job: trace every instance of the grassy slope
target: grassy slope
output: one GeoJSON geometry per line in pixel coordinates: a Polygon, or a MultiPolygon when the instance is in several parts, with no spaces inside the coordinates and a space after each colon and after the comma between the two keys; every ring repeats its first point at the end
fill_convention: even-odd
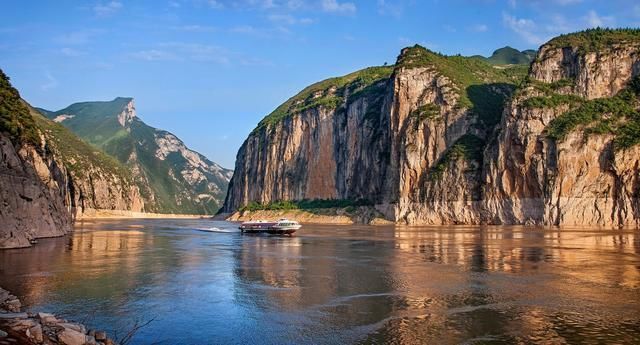
{"type": "Polygon", "coordinates": [[[254,131],[279,122],[288,117],[310,108],[321,106],[328,108],[336,108],[344,101],[340,95],[345,88],[348,88],[354,92],[365,89],[369,86],[389,77],[393,71],[393,67],[389,66],[383,66],[381,67],[370,67],[344,76],[327,79],[309,86],[293,97],[289,99],[260,121],[258,125],[254,131]],[[317,92],[325,92],[332,88],[336,88],[336,92],[319,98],[313,98],[313,94],[317,92]]]}
{"type": "Polygon", "coordinates": [[[9,77],[0,69],[0,132],[7,133],[14,144],[18,146],[24,143],[32,145],[38,149],[40,145],[40,140],[37,127],[35,122],[31,116],[29,109],[21,99],[18,91],[12,87],[9,77]]]}
{"type": "Polygon", "coordinates": [[[507,46],[494,51],[490,57],[486,59],[487,62],[493,65],[523,64],[527,65],[531,63],[535,57],[536,52],[531,50],[523,51],[519,51],[511,47],[507,46]]]}
{"type": "MultiPolygon", "coordinates": [[[[594,134],[610,134],[614,136],[614,146],[615,150],[621,150],[640,144],[640,79],[636,76],[625,89],[612,97],[587,100],[567,92],[576,81],[567,79],[551,83],[545,83],[534,80],[528,80],[523,84],[520,92],[532,87],[543,95],[523,99],[522,106],[526,108],[556,108],[560,106],[567,106],[568,110],[553,120],[545,129],[545,133],[549,138],[559,141],[564,140],[569,133],[579,130],[586,136],[594,134]]],[[[546,45],[555,48],[571,48],[576,49],[583,54],[596,51],[602,51],[613,46],[623,44],[640,44],[640,29],[605,29],[597,28],[559,36],[549,41],[546,45]]]]}
{"type": "Polygon", "coordinates": [[[640,77],[635,77],[626,88],[613,97],[576,101],[572,104],[571,109],[554,119],[545,130],[548,137],[557,140],[562,140],[571,132],[580,128],[585,135],[596,134],[612,134],[614,138],[614,149],[619,150],[628,148],[640,143],[640,91],[640,77]]]}
{"type": "Polygon", "coordinates": [[[616,44],[640,43],[640,29],[635,28],[621,29],[596,28],[574,33],[561,35],[549,41],[546,45],[557,48],[573,47],[583,52],[589,52],[598,51],[616,44]]]}
{"type": "Polygon", "coordinates": [[[524,78],[528,67],[524,66],[516,66],[504,68],[496,68],[478,58],[458,56],[447,56],[430,51],[423,47],[417,45],[407,50],[399,56],[397,66],[408,68],[426,67],[434,69],[452,81],[458,87],[459,100],[458,107],[469,109],[487,126],[494,126],[499,120],[505,100],[508,96],[524,78]]]}

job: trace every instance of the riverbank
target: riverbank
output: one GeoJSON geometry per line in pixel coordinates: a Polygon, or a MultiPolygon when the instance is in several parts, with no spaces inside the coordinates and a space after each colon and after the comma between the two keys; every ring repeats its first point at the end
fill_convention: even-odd
{"type": "MultiPolygon", "coordinates": [[[[35,226],[31,225],[28,231],[22,233],[14,228],[9,227],[5,229],[1,229],[4,224],[0,226],[0,250],[5,249],[25,248],[30,247],[39,239],[57,237],[62,237],[73,231],[73,227],[67,224],[65,227],[54,227],[55,231],[39,232],[35,226]],[[3,230],[7,237],[2,237],[3,230]]],[[[168,214],[136,212],[119,210],[91,209],[86,209],[80,214],[76,214],[72,221],[98,219],[198,219],[203,218],[210,219],[211,215],[168,214]]]]}
{"type": "Polygon", "coordinates": [[[115,341],[108,337],[104,331],[88,329],[85,325],[56,317],[55,315],[41,312],[35,313],[21,311],[22,306],[20,300],[9,292],[0,287],[0,344],[25,344],[29,345],[50,344],[79,345],[114,345],[115,341]]]}
{"type": "Polygon", "coordinates": [[[216,217],[232,221],[274,220],[282,218],[287,218],[295,220],[302,223],[315,224],[332,224],[341,225],[364,224],[372,225],[393,224],[391,221],[384,219],[382,214],[373,207],[363,206],[358,207],[334,208],[311,209],[307,210],[298,209],[284,210],[270,210],[240,211],[216,217]]]}
{"type": "Polygon", "coordinates": [[[94,219],[104,219],[127,218],[156,219],[181,219],[202,218],[211,217],[208,215],[182,214],[169,214],[155,213],[137,212],[121,210],[92,209],[85,209],[83,213],[77,216],[75,220],[94,219]]]}

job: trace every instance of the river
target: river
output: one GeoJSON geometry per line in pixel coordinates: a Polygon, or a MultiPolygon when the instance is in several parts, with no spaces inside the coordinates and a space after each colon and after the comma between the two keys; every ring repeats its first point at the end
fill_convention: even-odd
{"type": "Polygon", "coordinates": [[[205,220],[80,220],[72,236],[41,240],[32,248],[0,251],[0,285],[20,297],[27,310],[48,311],[122,337],[133,325],[152,321],[135,334],[134,344],[305,344],[434,343],[440,344],[477,343],[601,343],[640,344],[640,232],[624,231],[567,229],[557,230],[516,227],[422,227],[305,225],[294,237],[241,235],[233,223],[205,220]]]}

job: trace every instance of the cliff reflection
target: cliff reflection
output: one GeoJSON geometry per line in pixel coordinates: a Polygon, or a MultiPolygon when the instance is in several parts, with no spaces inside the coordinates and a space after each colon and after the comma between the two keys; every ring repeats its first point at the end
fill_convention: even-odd
{"type": "Polygon", "coordinates": [[[79,223],[76,232],[68,238],[42,240],[31,249],[0,251],[0,285],[14,291],[36,310],[47,310],[78,320],[95,315],[91,324],[104,329],[124,329],[136,320],[157,317],[140,339],[156,339],[171,343],[259,343],[439,343],[640,343],[640,233],[617,231],[554,230],[516,227],[424,227],[306,226],[295,238],[241,235],[234,224],[204,220],[113,220],[79,223]]]}
{"type": "MultiPolygon", "coordinates": [[[[637,234],[630,232],[555,231],[517,227],[453,227],[380,229],[367,233],[332,233],[320,238],[290,238],[252,237],[244,239],[236,256],[236,298],[239,303],[248,303],[266,313],[303,313],[307,318],[294,320],[280,317],[314,334],[330,337],[315,325],[345,327],[355,334],[366,334],[363,343],[458,343],[472,339],[502,343],[525,342],[540,343],[546,340],[561,342],[581,341],[596,333],[601,341],[635,341],[625,331],[640,330],[638,296],[640,277],[637,234]],[[623,315],[620,321],[609,315],[623,315]]],[[[311,229],[306,230],[309,235],[315,235],[311,229]]]]}

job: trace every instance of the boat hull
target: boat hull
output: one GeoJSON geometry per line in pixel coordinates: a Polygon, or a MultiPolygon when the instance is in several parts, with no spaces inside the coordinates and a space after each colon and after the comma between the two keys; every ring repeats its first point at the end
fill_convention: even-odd
{"type": "Polygon", "coordinates": [[[274,235],[291,235],[296,232],[296,229],[246,229],[240,228],[241,232],[247,234],[262,234],[264,233],[274,235]]]}
{"type": "Polygon", "coordinates": [[[242,233],[253,234],[258,234],[265,233],[275,235],[291,235],[301,228],[300,224],[296,222],[289,221],[285,219],[281,219],[280,221],[276,222],[264,222],[266,221],[248,222],[242,223],[239,227],[242,233]]]}

